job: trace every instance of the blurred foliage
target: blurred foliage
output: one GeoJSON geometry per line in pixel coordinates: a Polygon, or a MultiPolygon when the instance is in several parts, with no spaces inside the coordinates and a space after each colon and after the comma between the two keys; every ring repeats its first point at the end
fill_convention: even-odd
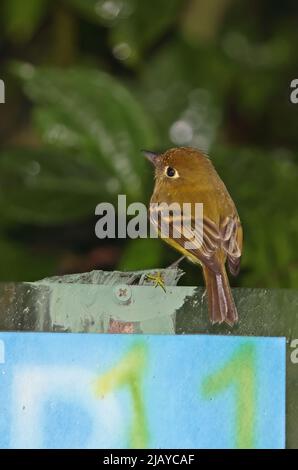
{"type": "Polygon", "coordinates": [[[48,0],[27,0],[25,9],[23,0],[4,0],[3,5],[3,23],[5,32],[12,42],[21,42],[30,40],[32,36],[40,24],[46,12],[48,0]]]}
{"type": "MultiPolygon", "coordinates": [[[[73,68],[68,70],[40,68],[36,70],[31,66],[25,64],[13,66],[15,73],[24,80],[24,91],[36,104],[33,113],[33,120],[40,132],[43,142],[59,149],[81,155],[82,167],[87,164],[94,166],[97,182],[97,195],[103,197],[107,193],[109,198],[121,192],[136,200],[142,196],[142,178],[145,162],[140,156],[140,147],[150,148],[155,145],[154,134],[145,112],[129,92],[120,84],[109,76],[91,69],[73,68]]],[[[86,180],[88,184],[88,174],[86,180]]]]}
{"type": "MultiPolygon", "coordinates": [[[[298,160],[297,108],[289,102],[291,79],[297,78],[298,58],[295,48],[298,38],[298,4],[293,0],[257,0],[151,0],[27,0],[26,9],[20,0],[2,0],[0,8],[0,76],[6,83],[6,104],[0,106],[0,244],[1,262],[0,279],[5,280],[36,279],[51,274],[90,269],[140,269],[167,265],[178,256],[158,240],[123,240],[99,241],[91,231],[96,222],[94,211],[96,204],[103,201],[116,203],[118,194],[127,194],[128,203],[136,200],[147,202],[153,187],[152,170],[139,153],[142,148],[162,150],[172,146],[196,146],[208,152],[236,202],[244,226],[245,240],[242,271],[235,285],[273,287],[298,287],[298,259],[296,245],[298,234],[297,202],[298,160]]],[[[187,275],[184,282],[198,284],[200,275],[195,267],[184,265],[187,275]]]]}

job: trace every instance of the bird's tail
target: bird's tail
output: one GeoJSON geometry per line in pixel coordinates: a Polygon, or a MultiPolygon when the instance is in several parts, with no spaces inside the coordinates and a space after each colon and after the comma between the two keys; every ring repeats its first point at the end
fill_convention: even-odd
{"type": "Polygon", "coordinates": [[[221,273],[216,273],[204,266],[203,269],[207,292],[209,316],[212,324],[225,322],[231,326],[238,322],[238,313],[235,305],[225,267],[223,266],[221,273]]]}

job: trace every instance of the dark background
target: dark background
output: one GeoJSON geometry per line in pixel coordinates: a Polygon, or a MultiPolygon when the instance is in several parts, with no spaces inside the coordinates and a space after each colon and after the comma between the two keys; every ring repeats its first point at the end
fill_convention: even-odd
{"type": "MultiPolygon", "coordinates": [[[[290,103],[290,82],[298,76],[298,5],[296,0],[149,0],[2,0],[0,8],[0,76],[6,84],[6,103],[0,106],[0,280],[36,280],[45,276],[99,269],[141,269],[166,266],[179,256],[159,240],[98,240],[94,233],[96,204],[103,201],[115,202],[118,193],[127,194],[128,200],[148,202],[153,185],[152,169],[139,153],[141,148],[163,150],[175,146],[196,146],[208,152],[236,203],[244,226],[245,242],[241,275],[233,284],[254,287],[298,287],[297,219],[298,106],[290,103]]],[[[187,272],[183,283],[196,284],[201,282],[199,270],[184,262],[182,266],[187,272]]]]}

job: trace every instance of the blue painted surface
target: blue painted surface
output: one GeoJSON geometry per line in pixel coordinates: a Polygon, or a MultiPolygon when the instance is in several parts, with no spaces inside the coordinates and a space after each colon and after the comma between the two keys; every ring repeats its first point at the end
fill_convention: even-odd
{"type": "MultiPolygon", "coordinates": [[[[144,353],[145,363],[142,371],[135,376],[142,398],[142,407],[137,411],[144,433],[144,446],[151,448],[232,448],[237,446],[237,425],[236,421],[237,399],[234,383],[210,399],[206,399],[202,391],[204,380],[224,368],[243,346],[251,345],[254,352],[254,384],[256,392],[253,398],[254,418],[252,423],[254,448],[284,448],[285,442],[285,338],[256,338],[215,336],[113,335],[30,333],[0,333],[1,354],[0,367],[0,448],[122,448],[133,446],[131,439],[137,407],[134,396],[127,385],[116,387],[102,396],[96,392],[96,383],[120,363],[125,368],[125,362],[128,354],[140,347],[144,353]]],[[[237,375],[240,371],[236,369],[235,376],[237,384],[237,375]]]]}

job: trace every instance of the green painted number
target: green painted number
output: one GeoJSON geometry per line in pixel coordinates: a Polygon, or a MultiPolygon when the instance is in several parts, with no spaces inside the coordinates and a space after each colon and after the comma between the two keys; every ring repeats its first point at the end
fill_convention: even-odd
{"type": "Polygon", "coordinates": [[[226,364],[219,370],[205,378],[202,387],[204,396],[208,399],[212,398],[232,385],[235,391],[235,405],[236,409],[235,420],[235,448],[255,448],[255,442],[256,404],[256,358],[254,345],[249,343],[245,343],[237,350],[226,364]]]}
{"type": "Polygon", "coordinates": [[[118,365],[103,375],[96,381],[95,390],[97,396],[103,398],[106,394],[124,387],[128,387],[132,397],[133,409],[133,418],[130,432],[129,445],[130,448],[146,448],[148,445],[148,434],[144,403],[142,393],[142,381],[143,375],[146,370],[147,356],[147,350],[144,344],[138,343],[131,348],[118,365]]]}

